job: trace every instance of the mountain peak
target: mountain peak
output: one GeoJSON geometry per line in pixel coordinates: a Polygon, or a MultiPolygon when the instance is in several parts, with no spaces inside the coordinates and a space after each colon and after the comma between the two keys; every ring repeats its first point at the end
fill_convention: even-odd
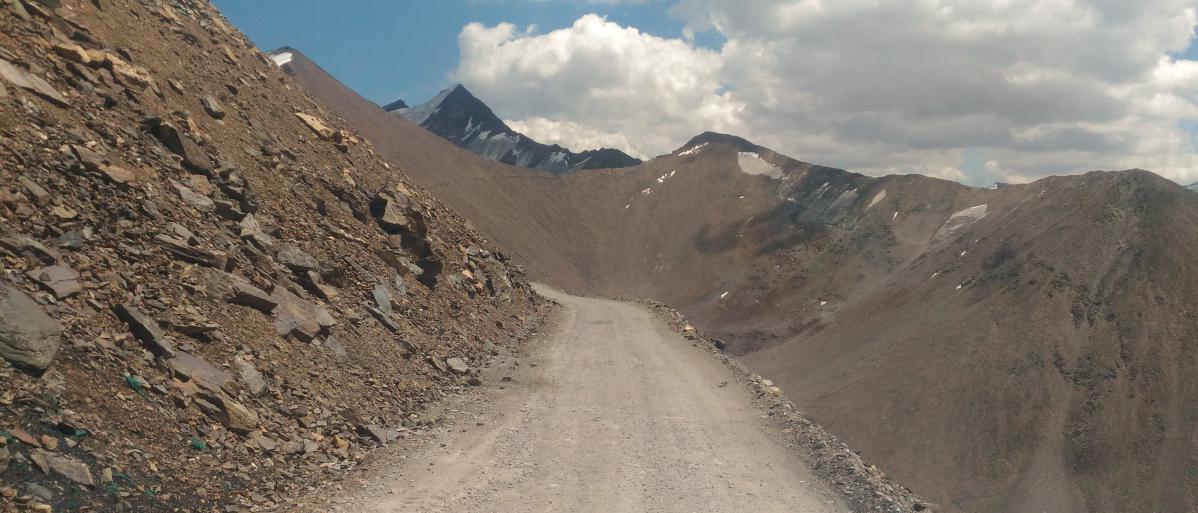
{"type": "Polygon", "coordinates": [[[710,131],[706,131],[692,138],[684,145],[673,152],[676,154],[686,152],[707,144],[719,144],[731,146],[742,152],[759,152],[767,149],[738,136],[710,131]]]}
{"type": "Polygon", "coordinates": [[[558,173],[565,173],[582,169],[612,168],[633,166],[642,162],[619,150],[603,148],[577,153],[557,145],[542,144],[512,129],[485,104],[461,84],[456,84],[441,91],[427,103],[407,108],[387,109],[457,145],[487,158],[508,164],[558,173]]]}
{"type": "Polygon", "coordinates": [[[387,112],[393,112],[402,109],[406,109],[410,107],[403,99],[398,99],[382,107],[387,112]]]}

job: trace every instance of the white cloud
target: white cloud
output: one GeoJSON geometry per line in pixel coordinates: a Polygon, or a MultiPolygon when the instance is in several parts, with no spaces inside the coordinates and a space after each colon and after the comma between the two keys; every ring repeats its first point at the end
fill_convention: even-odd
{"type": "Polygon", "coordinates": [[[644,157],[666,152],[703,129],[738,130],[738,112],[744,107],[733,100],[731,93],[721,92],[721,55],[678,40],[660,38],[621,26],[596,15],[585,15],[570,27],[543,34],[524,33],[508,23],[490,27],[470,23],[460,34],[461,61],[452,76],[534,138],[567,143],[574,149],[586,149],[590,140],[617,140],[609,134],[620,134],[620,148],[644,157]],[[575,142],[567,138],[572,135],[586,138],[575,142]]]}
{"type": "Polygon", "coordinates": [[[680,0],[669,10],[693,34],[714,29],[727,40],[718,53],[694,46],[686,40],[658,38],[588,14],[569,27],[544,34],[519,31],[512,25],[468,25],[460,35],[462,58],[454,76],[533,136],[581,149],[600,142],[647,156],[668,152],[702,130],[730,131],[800,159],[872,173],[920,172],[976,182],[1026,180],[1047,174],[1142,167],[1183,182],[1198,180],[1198,164],[1193,127],[1198,126],[1198,62],[1172,57],[1192,44],[1198,13],[1190,0],[920,0],[879,2],[875,0],[680,0]],[[985,165],[966,166],[965,151],[979,152],[985,165]]]}

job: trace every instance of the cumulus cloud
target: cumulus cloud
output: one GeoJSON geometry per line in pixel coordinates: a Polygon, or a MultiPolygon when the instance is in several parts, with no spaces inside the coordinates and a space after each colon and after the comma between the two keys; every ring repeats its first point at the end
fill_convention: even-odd
{"type": "Polygon", "coordinates": [[[655,37],[591,14],[581,17],[570,27],[539,35],[504,23],[490,28],[477,23],[465,26],[459,37],[461,60],[453,76],[534,138],[565,143],[582,150],[592,141],[619,142],[620,148],[640,156],[655,156],[693,134],[695,126],[708,126],[729,130],[739,128],[738,113],[742,108],[723,87],[721,78],[722,58],[717,52],[695,47],[685,41],[655,37]]]}
{"type": "Polygon", "coordinates": [[[1198,62],[1177,57],[1193,43],[1198,14],[1191,0],[909,0],[679,0],[669,12],[686,26],[685,34],[717,31],[726,41],[717,52],[698,47],[688,39],[654,37],[589,14],[569,27],[541,34],[507,25],[469,25],[460,33],[461,61],[454,75],[532,136],[583,149],[601,142],[645,156],[668,152],[703,129],[733,132],[797,158],[871,173],[918,172],[971,182],[1024,181],[1048,174],[1142,167],[1183,182],[1198,180],[1198,62]]]}

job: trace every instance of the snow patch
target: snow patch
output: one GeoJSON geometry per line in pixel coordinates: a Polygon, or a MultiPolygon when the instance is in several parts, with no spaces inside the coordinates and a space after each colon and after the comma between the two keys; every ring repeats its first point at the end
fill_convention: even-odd
{"type": "Polygon", "coordinates": [[[728,291],[724,291],[719,297],[721,299],[723,299],[727,297],[729,293],[728,291]]]}
{"type": "Polygon", "coordinates": [[[705,142],[703,143],[679,153],[678,156],[685,156],[693,154],[699,151],[708,145],[709,143],[705,142]]]}
{"type": "Polygon", "coordinates": [[[763,175],[771,178],[778,179],[782,177],[782,170],[773,164],[765,160],[757,152],[738,152],[738,165],[741,171],[747,174],[754,175],[763,175]]]}
{"type": "Polygon", "coordinates": [[[294,56],[292,52],[284,52],[271,56],[272,59],[277,66],[283,66],[292,62],[294,56]]]}
{"type": "Polygon", "coordinates": [[[884,199],[887,195],[887,191],[883,189],[883,190],[878,193],[871,201],[868,205],[866,210],[868,210],[884,199]]]}
{"type": "Polygon", "coordinates": [[[895,211],[892,217],[892,222],[898,217],[896,216],[900,213],[897,211],[895,211]]]}
{"type": "Polygon", "coordinates": [[[939,241],[951,235],[959,230],[972,224],[985,217],[987,213],[987,204],[982,204],[962,210],[953,214],[938,231],[934,237],[933,242],[939,241]]]}
{"type": "Polygon", "coordinates": [[[652,187],[648,187],[642,190],[641,189],[641,193],[645,195],[648,195],[652,193],[652,187]]]}

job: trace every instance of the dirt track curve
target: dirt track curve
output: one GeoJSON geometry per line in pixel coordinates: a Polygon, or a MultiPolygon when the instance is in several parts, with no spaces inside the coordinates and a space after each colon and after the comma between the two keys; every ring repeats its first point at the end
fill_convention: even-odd
{"type": "Polygon", "coordinates": [[[565,307],[560,325],[523,359],[526,372],[496,398],[489,411],[464,427],[446,432],[441,442],[402,458],[375,478],[374,490],[387,490],[338,501],[357,512],[731,512],[735,511],[828,513],[846,510],[795,455],[770,436],[748,394],[714,358],[686,342],[641,306],[607,300],[583,298],[542,290],[565,307]]]}

